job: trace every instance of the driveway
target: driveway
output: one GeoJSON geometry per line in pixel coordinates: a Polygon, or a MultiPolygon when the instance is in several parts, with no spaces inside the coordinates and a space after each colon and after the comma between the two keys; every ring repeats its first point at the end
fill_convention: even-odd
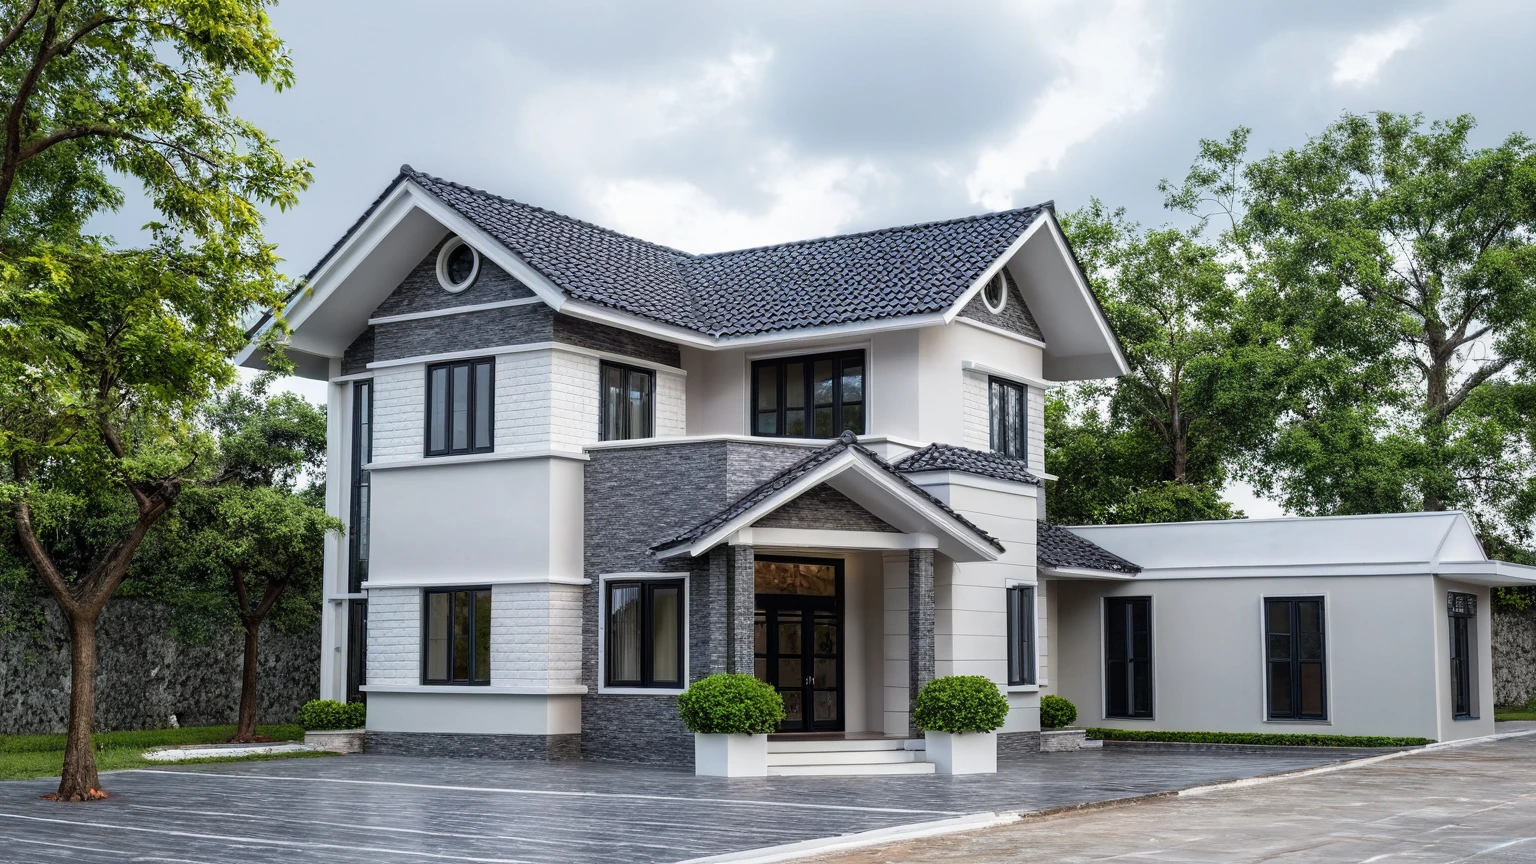
{"type": "Polygon", "coordinates": [[[1132,753],[1107,750],[1036,756],[1004,764],[996,776],[790,777],[748,780],[697,778],[684,771],[593,763],[548,763],[365,756],[124,771],[103,775],[112,799],[89,805],[64,805],[38,800],[54,783],[24,780],[0,783],[0,862],[75,862],[671,862],[992,811],[1035,810],[1126,797],[1325,764],[1351,754],[1132,753]]]}
{"type": "Polygon", "coordinates": [[[1129,806],[1020,822],[1010,826],[905,843],[814,859],[819,864],[873,864],[877,862],[944,862],[948,864],[991,864],[999,861],[1068,863],[1115,860],[1146,862],[1291,862],[1295,864],[1457,862],[1480,864],[1527,864],[1536,860],[1536,735],[1462,747],[1420,752],[1348,770],[1144,802],[1129,806]]]}

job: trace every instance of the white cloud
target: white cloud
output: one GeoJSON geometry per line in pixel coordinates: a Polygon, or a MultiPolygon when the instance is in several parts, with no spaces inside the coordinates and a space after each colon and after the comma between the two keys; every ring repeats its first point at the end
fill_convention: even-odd
{"type": "Polygon", "coordinates": [[[1421,37],[1423,30],[1423,21],[1411,18],[1385,30],[1358,35],[1347,44],[1335,60],[1332,80],[1335,85],[1363,85],[1374,81],[1383,67],[1393,56],[1415,44],[1421,37]]]}
{"type": "MultiPolygon", "coordinates": [[[[982,151],[965,183],[971,200],[990,209],[1005,209],[1014,205],[1014,196],[1025,189],[1030,174],[1056,168],[1068,152],[1119,119],[1145,109],[1158,87],[1163,73],[1158,50],[1164,29],[1143,0],[1116,0],[1105,15],[1082,22],[1072,34],[1041,47],[1055,56],[1063,71],[1034,102],[1029,113],[1005,144],[982,151]]],[[[1029,10],[1032,31],[1057,35],[1067,31],[1070,20],[1080,18],[1081,6],[1070,4],[1043,8],[1033,4],[1029,10]]]]}
{"type": "Polygon", "coordinates": [[[782,149],[772,151],[752,168],[758,190],[767,200],[766,206],[751,208],[735,207],[720,201],[695,183],[675,177],[620,179],[593,184],[587,193],[600,209],[600,224],[691,252],[700,253],[762,245],[835,233],[862,214],[861,196],[872,186],[890,179],[871,163],[843,159],[809,160],[795,159],[782,149]]]}

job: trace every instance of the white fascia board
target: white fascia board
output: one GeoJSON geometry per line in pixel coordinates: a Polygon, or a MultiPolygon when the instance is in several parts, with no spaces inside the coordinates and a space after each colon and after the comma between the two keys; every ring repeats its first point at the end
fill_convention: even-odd
{"type": "Polygon", "coordinates": [[[1053,214],[1048,211],[1045,215],[1050,225],[1049,233],[1066,262],[1075,283],[1085,299],[1096,324],[1115,359],[1122,375],[1129,374],[1131,370],[1120,348],[1119,343],[1086,279],[1069,247],[1053,214]]]}
{"type": "Polygon", "coordinates": [[[939,542],[934,535],[925,533],[905,533],[816,529],[766,528],[749,527],[738,530],[725,541],[730,545],[747,545],[756,547],[871,550],[882,551],[908,551],[914,549],[936,549],[939,542]]]}
{"type": "MultiPolygon", "coordinates": [[[[963,360],[961,364],[963,370],[974,371],[1012,381],[1019,382],[1043,390],[1049,389],[1058,385],[1056,383],[1008,372],[969,360],[963,360]]],[[[958,319],[963,323],[972,323],[965,319],[958,319]]]]}
{"type": "Polygon", "coordinates": [[[539,449],[535,450],[467,454],[455,456],[441,456],[370,462],[362,468],[371,472],[395,469],[426,468],[500,461],[558,458],[579,461],[588,461],[589,457],[584,452],[572,450],[539,449]]]}
{"type": "Polygon", "coordinates": [[[905,476],[915,484],[926,489],[930,486],[950,485],[994,491],[1030,497],[1039,497],[1040,487],[1034,484],[976,475],[961,471],[944,469],[918,472],[904,472],[905,476]]]}
{"type": "Polygon", "coordinates": [[[943,312],[809,328],[803,328],[742,336],[711,337],[682,327],[649,320],[639,316],[584,301],[569,299],[559,312],[707,350],[724,350],[762,346],[788,345],[841,336],[853,336],[933,326],[947,323],[943,312]]]}
{"type": "Polygon", "coordinates": [[[1493,586],[1536,585],[1536,567],[1515,564],[1508,562],[1490,560],[1477,562],[1449,562],[1437,564],[1433,572],[1439,576],[1493,586]]]}
{"type": "Polygon", "coordinates": [[[460,359],[551,351],[555,351],[617,361],[625,364],[685,377],[689,374],[685,369],[671,366],[628,355],[557,342],[537,342],[472,349],[375,361],[365,365],[370,372],[363,375],[370,378],[373,370],[434,363],[460,359]]]}
{"type": "MultiPolygon", "coordinates": [[[[639,448],[707,443],[739,443],[819,449],[828,446],[833,439],[782,438],[733,433],[715,433],[696,435],[670,436],[593,442],[583,445],[587,451],[639,448]]],[[[860,437],[859,443],[864,446],[889,443],[915,450],[927,445],[920,442],[898,436],[881,436],[860,437]]],[[[656,367],[670,370],[670,367],[656,367]]]]}
{"type": "Polygon", "coordinates": [[[366,321],[368,325],[395,323],[440,317],[526,305],[531,305],[544,302],[542,298],[536,296],[531,297],[451,307],[440,309],[371,318],[366,321]]]}
{"type": "Polygon", "coordinates": [[[985,269],[979,277],[944,314],[944,323],[951,323],[969,303],[984,287],[999,270],[1007,264],[1022,247],[1040,228],[1041,224],[1051,216],[1048,209],[1034,220],[1008,248],[1004,253],[985,269]]]}
{"type": "Polygon", "coordinates": [[[1134,574],[1128,574],[1115,571],[1101,570],[1082,568],[1056,567],[1041,565],[1039,569],[1042,575],[1053,578],[1084,579],[1124,581],[1133,581],[1139,578],[1134,574]]]}
{"type": "MultiPolygon", "coordinates": [[[[468,584],[481,585],[510,585],[543,584],[582,586],[591,584],[591,580],[583,577],[511,575],[512,576],[477,576],[468,584]]],[[[443,582],[395,578],[393,579],[372,579],[361,584],[362,594],[357,596],[366,597],[366,592],[371,589],[425,588],[443,588],[443,582]]]]}

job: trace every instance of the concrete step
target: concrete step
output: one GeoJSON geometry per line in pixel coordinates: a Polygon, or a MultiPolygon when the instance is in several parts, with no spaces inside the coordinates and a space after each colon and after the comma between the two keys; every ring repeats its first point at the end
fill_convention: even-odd
{"type": "Polygon", "coordinates": [[[868,765],[900,763],[922,761],[925,754],[921,751],[895,750],[855,750],[851,751],[830,751],[769,753],[767,759],[768,765],[864,764],[868,765]]]}
{"type": "Polygon", "coordinates": [[[770,738],[767,744],[768,753],[796,753],[842,751],[859,751],[922,750],[924,742],[920,739],[901,739],[897,738],[883,739],[783,739],[775,740],[770,738]]]}
{"type": "Polygon", "coordinates": [[[880,764],[831,764],[809,765],[768,765],[767,772],[769,776],[827,776],[908,775],[931,774],[935,772],[934,764],[927,762],[901,762],[880,764]]]}

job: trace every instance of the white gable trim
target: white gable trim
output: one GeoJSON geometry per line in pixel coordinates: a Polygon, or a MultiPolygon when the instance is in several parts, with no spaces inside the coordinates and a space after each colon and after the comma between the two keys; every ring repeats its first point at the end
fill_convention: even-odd
{"type": "Polygon", "coordinates": [[[761,548],[836,549],[887,551],[909,551],[915,549],[936,549],[939,542],[934,535],[920,532],[910,533],[816,529],[770,528],[749,527],[738,530],[725,541],[731,545],[748,545],[761,548]]]}
{"type": "Polygon", "coordinates": [[[1045,213],[1040,214],[1008,248],[1005,252],[983,271],[979,278],[969,287],[944,315],[944,323],[950,323],[1006,264],[1040,228],[1042,224],[1053,217],[1048,208],[1045,213]]]}
{"type": "Polygon", "coordinates": [[[368,325],[396,323],[506,308],[540,303],[544,300],[537,296],[451,307],[440,309],[370,318],[366,321],[368,325]]]}

